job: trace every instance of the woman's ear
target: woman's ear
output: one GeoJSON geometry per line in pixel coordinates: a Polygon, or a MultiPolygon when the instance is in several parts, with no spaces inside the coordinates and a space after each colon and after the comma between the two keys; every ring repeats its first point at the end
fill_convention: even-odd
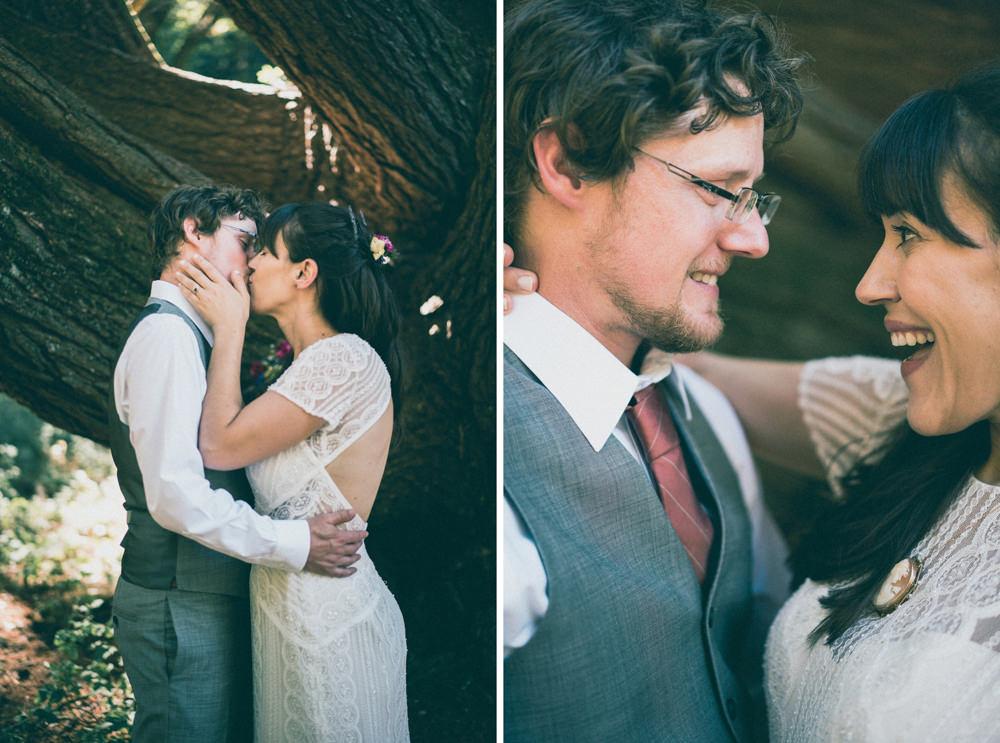
{"type": "Polygon", "coordinates": [[[300,289],[304,289],[312,285],[315,281],[318,275],[318,265],[313,259],[307,258],[298,264],[295,281],[296,287],[300,289]]]}

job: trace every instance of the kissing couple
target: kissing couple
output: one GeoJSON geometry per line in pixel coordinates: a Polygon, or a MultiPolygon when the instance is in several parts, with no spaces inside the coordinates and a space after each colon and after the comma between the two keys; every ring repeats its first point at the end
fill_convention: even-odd
{"type": "Polygon", "coordinates": [[[408,741],[403,615],[365,550],[367,522],[385,469],[400,401],[399,314],[384,272],[392,242],[372,232],[356,210],[322,203],[283,205],[268,216],[255,192],[228,187],[182,186],[170,192],[152,212],[149,229],[155,277],[145,306],[132,324],[116,362],[109,406],[112,449],[128,517],[121,576],[114,595],[112,622],[136,702],[133,741],[408,741]],[[291,350],[292,363],[261,395],[245,404],[240,389],[241,358],[250,311],[275,318],[291,350]]]}

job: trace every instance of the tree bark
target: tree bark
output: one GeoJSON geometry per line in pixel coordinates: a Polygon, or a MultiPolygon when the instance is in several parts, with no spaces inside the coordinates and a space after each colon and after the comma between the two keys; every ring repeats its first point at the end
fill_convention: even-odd
{"type": "Polygon", "coordinates": [[[266,0],[223,0],[236,22],[316,105],[330,123],[340,167],[356,176],[345,183],[338,196],[372,213],[393,217],[386,227],[418,240],[442,236],[462,211],[456,201],[441,196],[461,193],[468,187],[473,161],[472,143],[478,130],[478,101],[484,63],[482,45],[492,46],[492,38],[473,38],[440,13],[434,4],[413,0],[381,4],[327,0],[303,1],[293,12],[269,13],[266,0]]]}

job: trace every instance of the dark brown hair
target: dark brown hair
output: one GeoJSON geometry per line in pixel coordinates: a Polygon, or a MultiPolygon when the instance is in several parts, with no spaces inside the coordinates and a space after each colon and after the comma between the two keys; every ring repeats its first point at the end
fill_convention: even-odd
{"type": "MultiPolygon", "coordinates": [[[[844,501],[830,504],[802,543],[793,558],[800,574],[833,585],[820,602],[827,612],[809,638],[834,643],[859,619],[873,612],[872,601],[895,562],[908,556],[954,502],[969,474],[986,461],[990,453],[990,422],[981,419],[960,432],[939,436],[922,436],[903,421],[884,446],[856,464],[843,479],[844,501]]],[[[874,219],[906,211],[948,239],[971,250],[984,249],[959,230],[945,211],[941,188],[945,175],[955,175],[964,191],[988,216],[994,236],[1000,231],[1000,63],[995,62],[966,74],[948,88],[921,92],[907,101],[885,122],[864,149],[860,160],[859,181],[862,204],[874,219]]]]}
{"type": "Polygon", "coordinates": [[[194,218],[200,232],[211,234],[217,231],[223,218],[240,214],[255,221],[259,226],[263,222],[265,207],[255,191],[227,186],[179,186],[167,194],[150,214],[148,231],[153,253],[153,277],[157,279],[163,270],[178,254],[180,245],[184,238],[183,225],[185,219],[194,218]]]}
{"type": "Polygon", "coordinates": [[[381,357],[389,373],[396,419],[399,420],[403,379],[403,364],[399,343],[401,318],[387,275],[388,267],[373,259],[370,246],[373,235],[362,215],[351,208],[323,203],[292,203],[281,206],[268,216],[260,231],[260,245],[276,256],[276,238],[281,234],[291,262],[299,262],[311,257],[318,265],[317,285],[320,310],[326,320],[339,332],[352,333],[367,341],[381,357]]]}
{"type": "Polygon", "coordinates": [[[632,164],[634,148],[676,126],[680,118],[705,100],[707,111],[689,123],[691,134],[709,129],[726,116],[762,115],[773,140],[791,136],[803,101],[794,73],[803,60],[790,55],[774,22],[764,13],[734,14],[710,9],[705,2],[682,0],[527,0],[515,4],[505,15],[504,126],[505,238],[516,242],[527,190],[538,185],[531,140],[543,125],[555,130],[570,165],[595,180],[614,179],[632,164]],[[733,78],[747,88],[745,96],[732,85],[733,78]]]}

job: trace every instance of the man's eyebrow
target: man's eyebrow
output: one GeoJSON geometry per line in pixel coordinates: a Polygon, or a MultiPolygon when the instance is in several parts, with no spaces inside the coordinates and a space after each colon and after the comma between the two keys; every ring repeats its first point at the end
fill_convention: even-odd
{"type": "MultiPolygon", "coordinates": [[[[744,169],[727,169],[724,165],[717,168],[706,168],[706,174],[697,174],[701,177],[711,181],[719,180],[724,181],[744,181],[751,177],[751,171],[744,169]]],[[[765,177],[766,172],[763,171],[753,179],[753,185],[765,177]]]]}
{"type": "MultiPolygon", "coordinates": [[[[726,176],[726,180],[732,180],[743,181],[751,177],[751,172],[742,168],[741,170],[729,171],[723,174],[726,176]]],[[[759,175],[752,179],[753,184],[755,184],[766,176],[766,172],[762,171],[759,175]]]]}

